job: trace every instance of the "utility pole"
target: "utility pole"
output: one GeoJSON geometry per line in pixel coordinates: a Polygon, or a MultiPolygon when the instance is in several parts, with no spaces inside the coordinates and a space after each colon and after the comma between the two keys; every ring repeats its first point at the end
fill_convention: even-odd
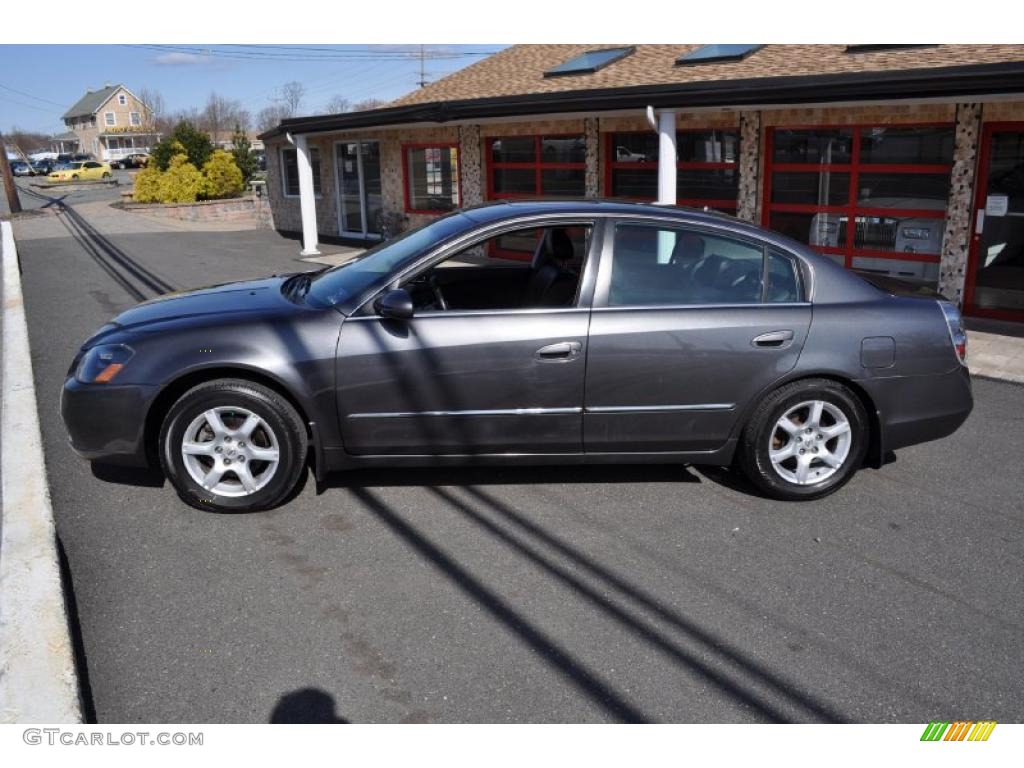
{"type": "Polygon", "coordinates": [[[0,133],[0,174],[2,174],[9,210],[12,214],[20,213],[22,209],[8,158],[5,144],[2,133],[0,133]]]}
{"type": "Polygon", "coordinates": [[[425,45],[420,44],[419,49],[420,71],[420,77],[418,83],[421,88],[425,87],[428,84],[426,79],[425,62],[426,58],[425,45]]]}

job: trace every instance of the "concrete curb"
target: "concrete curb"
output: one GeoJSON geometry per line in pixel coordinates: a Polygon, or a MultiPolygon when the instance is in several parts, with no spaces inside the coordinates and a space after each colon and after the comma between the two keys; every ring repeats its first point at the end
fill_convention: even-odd
{"type": "Polygon", "coordinates": [[[82,717],[79,686],[62,585],[55,530],[44,461],[18,261],[11,223],[2,221],[3,309],[2,402],[0,420],[0,461],[2,465],[2,516],[0,534],[0,723],[81,723],[82,717]]]}

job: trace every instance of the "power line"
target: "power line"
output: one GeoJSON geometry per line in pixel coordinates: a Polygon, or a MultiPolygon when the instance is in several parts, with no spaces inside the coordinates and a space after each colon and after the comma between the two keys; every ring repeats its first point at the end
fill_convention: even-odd
{"type": "Polygon", "coordinates": [[[0,88],[10,91],[14,93],[34,99],[44,103],[50,104],[59,107],[63,108],[67,105],[62,104],[25,92],[18,90],[2,84],[0,84],[0,88]]]}
{"type": "MultiPolygon", "coordinates": [[[[152,44],[125,45],[126,47],[138,48],[188,54],[199,57],[206,56],[248,61],[299,62],[362,61],[398,61],[414,59],[417,55],[414,51],[357,51],[349,52],[341,51],[330,54],[299,54],[277,53],[265,51],[226,51],[222,49],[152,44]]],[[[427,54],[432,59],[455,59],[489,55],[485,52],[439,52],[427,54]]]]}

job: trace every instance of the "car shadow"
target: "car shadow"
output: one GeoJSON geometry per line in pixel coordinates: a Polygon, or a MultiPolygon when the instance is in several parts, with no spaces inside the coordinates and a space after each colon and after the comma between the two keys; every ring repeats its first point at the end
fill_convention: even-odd
{"type": "Polygon", "coordinates": [[[108,464],[96,461],[91,461],[90,465],[93,476],[102,481],[114,484],[154,488],[162,488],[165,483],[165,477],[161,471],[142,467],[136,467],[108,464]]]}
{"type": "Polygon", "coordinates": [[[269,724],[348,724],[349,721],[338,716],[334,697],[319,688],[303,688],[282,695],[270,713],[269,724]]]}

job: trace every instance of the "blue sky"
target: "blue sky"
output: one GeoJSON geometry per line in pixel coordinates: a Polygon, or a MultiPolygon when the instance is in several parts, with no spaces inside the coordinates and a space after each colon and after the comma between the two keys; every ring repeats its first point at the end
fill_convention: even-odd
{"type": "MultiPolygon", "coordinates": [[[[203,106],[211,91],[242,102],[254,114],[267,105],[283,83],[296,79],[308,88],[301,112],[316,113],[336,94],[354,102],[373,97],[390,100],[416,88],[420,66],[415,45],[303,45],[287,46],[160,44],[149,46],[107,45],[0,45],[0,128],[55,132],[63,130],[59,115],[87,91],[121,81],[134,92],[146,87],[162,92],[168,111],[203,106]]],[[[502,45],[427,45],[426,50],[433,56],[457,54],[449,58],[427,59],[426,66],[429,81],[470,64],[505,46],[502,45]]]]}

